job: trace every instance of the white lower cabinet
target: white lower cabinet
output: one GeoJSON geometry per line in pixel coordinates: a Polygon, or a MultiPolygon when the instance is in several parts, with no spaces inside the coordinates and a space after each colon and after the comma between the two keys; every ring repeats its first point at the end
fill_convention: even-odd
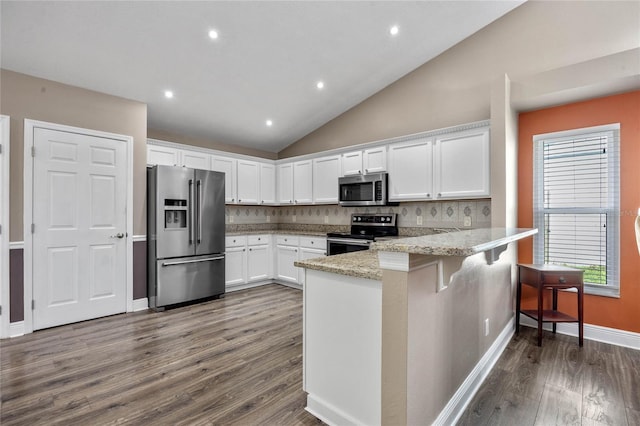
{"type": "MultiPolygon", "coordinates": [[[[300,237],[298,260],[302,261],[319,257],[326,256],[326,238],[320,237],[308,237],[300,237]]],[[[300,285],[304,286],[305,282],[305,268],[298,268],[298,281],[300,285]]]]}
{"type": "Polygon", "coordinates": [[[276,237],[276,279],[289,283],[298,284],[298,269],[293,263],[298,260],[299,244],[299,237],[290,235],[280,235],[276,237]]]}
{"type": "Polygon", "coordinates": [[[228,289],[233,287],[247,283],[247,265],[246,242],[246,236],[234,236],[232,237],[226,237],[225,262],[225,282],[227,291],[228,289]]]}
{"type": "Polygon", "coordinates": [[[248,273],[247,280],[248,283],[259,281],[266,280],[272,277],[272,264],[271,235],[259,235],[257,236],[248,236],[247,249],[247,269],[248,273]]]}

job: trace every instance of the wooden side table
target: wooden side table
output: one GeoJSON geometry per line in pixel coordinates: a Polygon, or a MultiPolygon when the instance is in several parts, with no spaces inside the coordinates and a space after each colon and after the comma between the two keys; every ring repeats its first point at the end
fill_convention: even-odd
{"type": "Polygon", "coordinates": [[[544,322],[553,322],[553,333],[556,333],[556,322],[577,322],[579,326],[579,346],[583,347],[583,271],[578,269],[548,264],[518,264],[518,279],[516,305],[516,333],[519,333],[520,317],[520,312],[538,322],[538,346],[542,345],[542,326],[544,322]],[[578,317],[573,317],[557,310],[557,295],[558,289],[577,288],[578,317]],[[521,289],[523,284],[536,288],[538,301],[537,310],[521,310],[521,289]],[[551,310],[543,310],[543,295],[544,289],[552,289],[553,298],[551,310]]]}

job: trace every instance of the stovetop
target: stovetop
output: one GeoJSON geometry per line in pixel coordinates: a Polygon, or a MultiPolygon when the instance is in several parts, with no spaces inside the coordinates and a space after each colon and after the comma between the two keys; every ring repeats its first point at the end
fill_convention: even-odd
{"type": "Polygon", "coordinates": [[[397,214],[391,213],[387,214],[379,213],[351,213],[351,232],[335,233],[328,233],[326,237],[335,238],[343,238],[373,240],[380,237],[397,236],[398,230],[396,222],[397,214]]]}

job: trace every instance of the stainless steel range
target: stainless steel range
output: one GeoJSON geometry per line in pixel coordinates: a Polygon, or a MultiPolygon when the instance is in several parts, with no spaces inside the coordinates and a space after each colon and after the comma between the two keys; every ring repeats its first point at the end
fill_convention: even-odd
{"type": "Polygon", "coordinates": [[[382,238],[396,236],[398,235],[397,218],[397,214],[393,213],[388,214],[384,213],[351,213],[351,232],[347,233],[327,233],[327,255],[334,255],[369,249],[371,243],[382,238]]]}

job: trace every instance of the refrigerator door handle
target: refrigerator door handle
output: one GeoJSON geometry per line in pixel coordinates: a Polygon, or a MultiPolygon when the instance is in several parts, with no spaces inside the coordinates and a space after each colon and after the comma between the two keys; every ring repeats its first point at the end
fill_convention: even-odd
{"type": "Polygon", "coordinates": [[[189,245],[193,244],[195,239],[194,230],[194,210],[193,206],[194,196],[193,180],[189,179],[188,183],[189,187],[189,212],[188,210],[189,215],[188,220],[190,221],[189,226],[189,245]]]}
{"type": "Polygon", "coordinates": [[[201,187],[202,182],[201,180],[197,180],[197,207],[196,214],[198,215],[196,223],[197,223],[197,244],[200,244],[201,242],[202,237],[201,232],[201,221],[202,217],[201,206],[201,187]]]}
{"type": "Polygon", "coordinates": [[[166,266],[178,265],[194,263],[206,262],[220,260],[226,259],[224,255],[221,256],[219,256],[207,258],[191,260],[181,261],[167,262],[163,262],[162,265],[163,267],[166,266]]]}

